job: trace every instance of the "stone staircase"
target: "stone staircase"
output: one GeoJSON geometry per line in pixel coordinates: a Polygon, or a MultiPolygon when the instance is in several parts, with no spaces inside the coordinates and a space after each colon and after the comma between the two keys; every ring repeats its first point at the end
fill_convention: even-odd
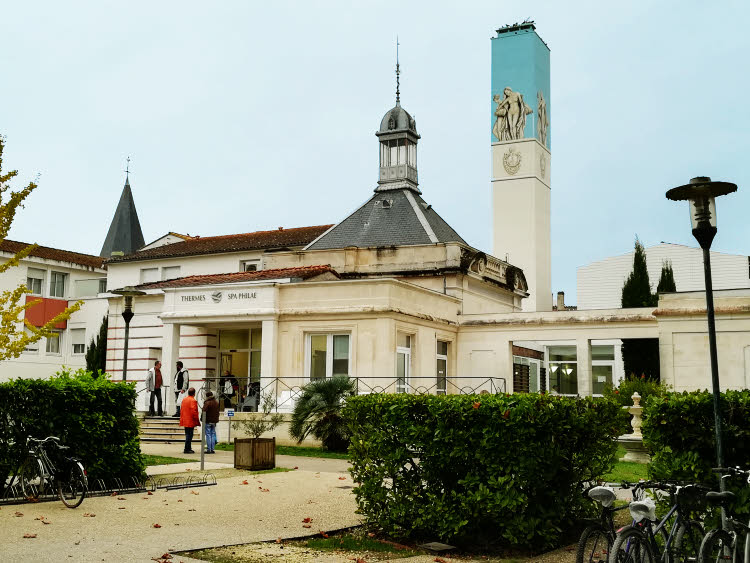
{"type": "MultiPolygon", "coordinates": [[[[141,420],[140,431],[140,440],[143,442],[168,443],[184,443],[185,437],[183,428],[179,426],[179,419],[175,417],[169,417],[147,416],[141,420]]],[[[193,443],[200,443],[201,437],[200,429],[196,429],[193,439],[193,443]]]]}

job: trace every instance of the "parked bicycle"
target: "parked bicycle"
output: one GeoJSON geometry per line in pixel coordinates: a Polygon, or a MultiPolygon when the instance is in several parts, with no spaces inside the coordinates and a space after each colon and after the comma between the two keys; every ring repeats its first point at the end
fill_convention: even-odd
{"type": "MultiPolygon", "coordinates": [[[[601,505],[598,521],[586,527],[583,531],[579,539],[576,557],[576,563],[606,563],[617,533],[614,520],[614,513],[624,509],[628,506],[613,507],[616,497],[614,490],[610,487],[602,486],[596,486],[587,491],[587,496],[601,505]]],[[[634,499],[640,499],[643,489],[637,484],[622,482],[621,489],[631,488],[634,499]]]]}
{"type": "MultiPolygon", "coordinates": [[[[704,563],[725,561],[735,563],[750,562],[750,525],[740,521],[731,511],[737,496],[729,491],[721,492],[708,492],[705,497],[709,504],[720,507],[726,511],[726,529],[713,529],[706,534],[701,545],[699,554],[698,561],[704,563]],[[741,535],[745,535],[744,554],[740,552],[738,540],[741,535]]],[[[750,485],[750,471],[737,468],[716,468],[712,471],[721,474],[721,480],[736,476],[745,478],[750,485]]]]}
{"type": "Polygon", "coordinates": [[[41,440],[30,437],[27,438],[28,454],[20,469],[20,483],[23,494],[28,500],[35,501],[49,490],[56,490],[61,501],[69,508],[75,508],[79,506],[85,497],[88,488],[87,475],[82,463],[78,458],[67,455],[68,447],[61,444],[59,438],[51,436],[41,440]],[[47,450],[54,447],[54,451],[47,450]]]}
{"type": "Polygon", "coordinates": [[[705,487],[693,484],[683,485],[650,481],[641,483],[642,488],[664,491],[670,494],[674,503],[665,516],[659,520],[656,516],[656,505],[653,499],[647,497],[631,502],[629,507],[634,523],[619,530],[611,550],[609,563],[684,563],[697,561],[698,554],[703,536],[703,530],[701,522],[690,518],[690,513],[706,491],[705,487]]]}

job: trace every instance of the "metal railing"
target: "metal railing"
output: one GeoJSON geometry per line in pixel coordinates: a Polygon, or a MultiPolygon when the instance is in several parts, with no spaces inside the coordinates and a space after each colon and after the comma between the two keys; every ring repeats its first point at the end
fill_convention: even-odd
{"type": "MultiPolygon", "coordinates": [[[[248,383],[246,378],[229,377],[231,382],[236,382],[233,386],[233,393],[229,396],[224,389],[226,377],[208,377],[203,379],[203,388],[200,394],[201,398],[205,396],[205,391],[210,389],[214,394],[223,408],[232,408],[241,412],[257,412],[262,397],[268,394],[274,396],[275,412],[291,412],[305,385],[311,381],[307,377],[288,377],[262,378],[258,381],[248,383]]],[[[403,378],[387,377],[350,377],[355,383],[355,391],[357,395],[391,393],[399,393],[445,395],[453,394],[470,395],[487,393],[497,394],[506,392],[506,378],[484,377],[451,377],[438,379],[434,377],[413,377],[403,378]]]]}

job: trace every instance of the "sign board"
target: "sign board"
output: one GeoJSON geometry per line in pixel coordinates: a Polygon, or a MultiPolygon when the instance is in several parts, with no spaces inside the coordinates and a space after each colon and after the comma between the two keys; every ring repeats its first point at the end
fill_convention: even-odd
{"type": "Polygon", "coordinates": [[[233,409],[225,409],[224,414],[225,412],[225,416],[229,417],[233,417],[235,414],[235,410],[233,409]]]}

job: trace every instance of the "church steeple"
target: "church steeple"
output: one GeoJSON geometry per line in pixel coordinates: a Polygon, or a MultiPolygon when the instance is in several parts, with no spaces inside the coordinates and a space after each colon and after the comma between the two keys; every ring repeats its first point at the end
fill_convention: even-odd
{"type": "Polygon", "coordinates": [[[100,254],[104,258],[109,258],[114,254],[131,254],[145,245],[144,239],[137,214],[129,181],[129,165],[126,171],[126,181],[108,232],[100,254]]]}
{"type": "Polygon", "coordinates": [[[375,192],[406,188],[421,193],[418,187],[417,160],[417,142],[420,137],[417,132],[415,120],[400,105],[400,67],[398,59],[398,41],[397,43],[396,78],[396,105],[386,113],[381,121],[380,128],[376,135],[379,139],[380,153],[380,165],[378,185],[375,192]]]}

